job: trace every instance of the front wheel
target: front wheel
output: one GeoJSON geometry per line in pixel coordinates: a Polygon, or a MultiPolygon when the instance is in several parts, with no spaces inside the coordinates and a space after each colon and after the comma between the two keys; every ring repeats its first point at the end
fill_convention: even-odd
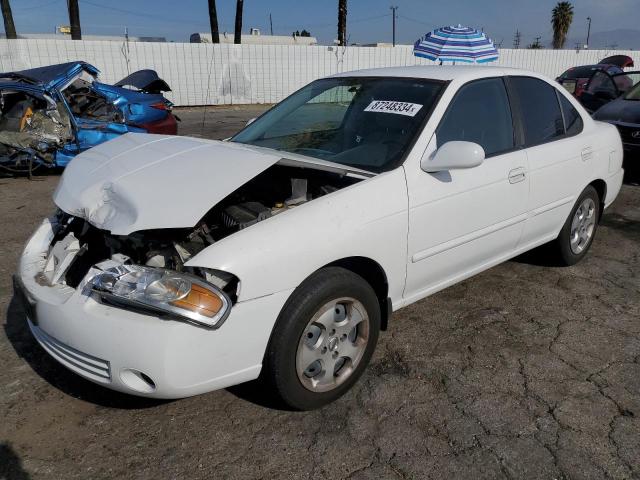
{"type": "Polygon", "coordinates": [[[380,308],[377,296],[370,285],[359,275],[340,267],[329,267],[315,273],[295,290],[283,309],[274,328],[265,357],[263,368],[263,379],[271,386],[274,393],[289,407],[298,410],[308,410],[318,408],[335,400],[348,391],[364,371],[375,348],[380,328],[380,308]]]}
{"type": "Polygon", "coordinates": [[[600,199],[598,194],[594,187],[590,185],[583,190],[565,223],[556,241],[557,250],[562,263],[569,266],[577,263],[585,256],[593,241],[597,229],[598,221],[600,214],[600,199]]]}

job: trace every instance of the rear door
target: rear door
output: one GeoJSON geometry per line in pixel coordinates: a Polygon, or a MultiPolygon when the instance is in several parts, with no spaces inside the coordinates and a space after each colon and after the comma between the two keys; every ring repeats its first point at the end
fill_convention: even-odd
{"type": "Polygon", "coordinates": [[[583,121],[581,115],[564,94],[553,86],[543,80],[531,77],[518,76],[508,78],[509,90],[518,115],[525,151],[528,159],[530,192],[527,208],[529,215],[520,246],[522,248],[554,239],[558,234],[571,209],[587,175],[588,167],[597,146],[591,144],[591,138],[580,134],[583,128],[583,121]]]}

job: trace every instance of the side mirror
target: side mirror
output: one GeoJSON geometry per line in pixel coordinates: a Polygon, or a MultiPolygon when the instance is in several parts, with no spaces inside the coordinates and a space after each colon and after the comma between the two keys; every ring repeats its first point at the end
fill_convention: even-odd
{"type": "Polygon", "coordinates": [[[247,126],[254,122],[257,118],[258,117],[253,117],[255,118],[252,118],[247,121],[245,126],[247,126]]]}
{"type": "Polygon", "coordinates": [[[458,169],[463,169],[472,168],[480,165],[485,160],[485,153],[483,148],[478,144],[472,142],[462,141],[449,141],[443,145],[430,155],[426,154],[421,158],[421,166],[422,170],[429,173],[458,169]]]}
{"type": "Polygon", "coordinates": [[[133,104],[129,104],[129,112],[133,115],[140,115],[144,113],[144,109],[142,105],[137,103],[131,103],[133,104]]]}

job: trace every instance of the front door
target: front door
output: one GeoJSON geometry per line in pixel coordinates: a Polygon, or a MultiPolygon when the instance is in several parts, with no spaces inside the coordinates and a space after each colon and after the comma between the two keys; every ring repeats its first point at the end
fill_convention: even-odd
{"type": "Polygon", "coordinates": [[[418,165],[406,165],[409,199],[408,263],[405,299],[411,302],[476,273],[510,256],[518,244],[527,215],[528,185],[527,157],[524,151],[516,149],[511,111],[504,83],[501,77],[472,81],[461,88],[451,102],[426,150],[425,155],[433,154],[438,147],[449,141],[460,140],[474,142],[484,147],[486,159],[480,166],[474,168],[428,173],[421,171],[418,165]]]}

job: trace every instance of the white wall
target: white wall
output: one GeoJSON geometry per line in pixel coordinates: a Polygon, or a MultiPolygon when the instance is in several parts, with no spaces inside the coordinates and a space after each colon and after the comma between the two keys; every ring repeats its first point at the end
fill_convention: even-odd
{"type": "MultiPolygon", "coordinates": [[[[263,45],[221,45],[181,43],[150,43],[134,42],[127,44],[109,41],[30,40],[12,40],[0,39],[0,71],[6,72],[75,60],[87,61],[102,70],[101,81],[113,83],[137,69],[150,68],[157,70],[173,89],[167,96],[178,106],[222,104],[275,103],[312,80],[338,72],[374,67],[434,64],[427,60],[414,57],[410,46],[398,46],[394,48],[263,45]]],[[[529,69],[554,77],[571,66],[595,63],[613,53],[630,55],[640,68],[640,51],[600,51],[501,49],[497,65],[529,69]]]]}

